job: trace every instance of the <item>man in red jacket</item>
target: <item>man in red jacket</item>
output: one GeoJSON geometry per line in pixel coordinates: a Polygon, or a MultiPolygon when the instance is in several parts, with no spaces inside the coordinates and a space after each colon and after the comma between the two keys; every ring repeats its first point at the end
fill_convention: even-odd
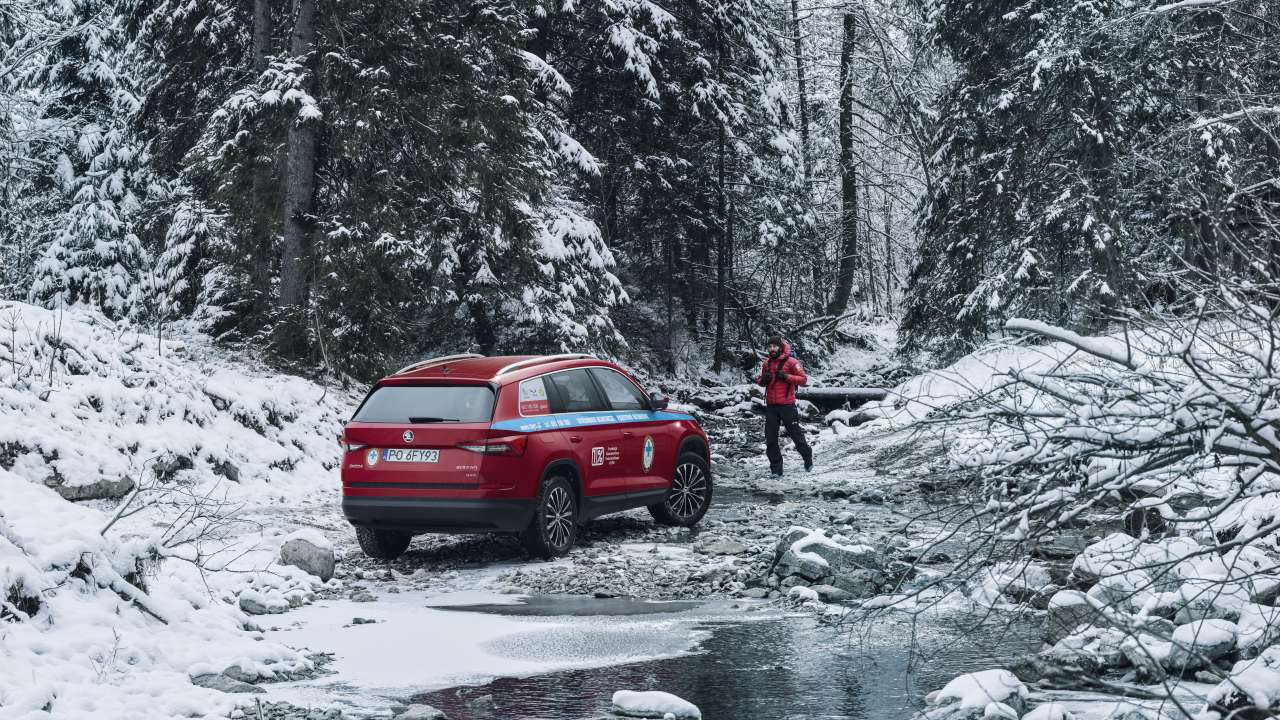
{"type": "Polygon", "coordinates": [[[768,354],[763,363],[761,374],[757,377],[756,382],[765,388],[766,402],[766,439],[767,453],[772,473],[777,476],[782,476],[782,455],[779,445],[778,435],[779,425],[783,423],[789,436],[803,459],[805,470],[810,471],[813,465],[812,451],[799,424],[799,417],[795,402],[796,387],[806,385],[807,377],[799,360],[791,355],[791,347],[779,337],[771,337],[768,341],[768,354]]]}

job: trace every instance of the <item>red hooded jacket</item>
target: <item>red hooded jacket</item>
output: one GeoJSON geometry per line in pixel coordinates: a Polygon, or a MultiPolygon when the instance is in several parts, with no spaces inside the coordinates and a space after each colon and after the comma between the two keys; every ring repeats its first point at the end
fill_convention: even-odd
{"type": "Polygon", "coordinates": [[[807,385],[807,376],[799,360],[791,355],[791,346],[784,342],[778,358],[766,357],[763,362],[761,374],[756,378],[756,383],[765,387],[766,403],[770,405],[790,405],[795,403],[796,387],[807,385]],[[765,381],[766,375],[773,375],[770,382],[765,381]]]}

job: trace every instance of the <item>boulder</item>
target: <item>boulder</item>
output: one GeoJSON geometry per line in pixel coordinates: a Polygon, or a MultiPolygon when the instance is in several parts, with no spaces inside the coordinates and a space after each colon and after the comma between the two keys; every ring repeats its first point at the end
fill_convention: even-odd
{"type": "Polygon", "coordinates": [[[78,501],[108,499],[120,499],[132,492],[135,486],[135,481],[127,476],[117,478],[100,478],[93,482],[82,484],[68,485],[64,482],[58,482],[49,486],[65,499],[71,501],[78,501]]]}
{"type": "Polygon", "coordinates": [[[442,711],[429,705],[423,704],[412,704],[407,708],[394,716],[394,720],[448,720],[446,714],[442,711]]]}
{"type": "Polygon", "coordinates": [[[286,538],[280,549],[279,560],[281,564],[297,567],[312,575],[319,577],[325,583],[333,577],[337,565],[332,544],[320,532],[310,529],[305,529],[294,532],[286,538]]]}
{"type": "Polygon", "coordinates": [[[192,685],[231,694],[264,693],[263,689],[255,685],[235,679],[224,674],[211,674],[197,675],[191,679],[192,685]]]}
{"type": "Polygon", "coordinates": [[[160,481],[165,483],[173,481],[179,472],[195,468],[191,457],[174,453],[166,453],[155,462],[152,469],[155,477],[160,481]]]}
{"type": "Polygon", "coordinates": [[[1043,630],[1045,643],[1052,645],[1075,632],[1080,625],[1105,624],[1103,616],[1091,605],[1087,596],[1083,593],[1076,590],[1064,590],[1056,593],[1049,599],[1048,612],[1043,630]]]}
{"type": "Polygon", "coordinates": [[[1117,629],[1089,627],[1086,631],[1070,635],[1057,642],[1054,646],[1044,653],[1050,660],[1061,665],[1070,665],[1091,673],[1099,673],[1120,668],[1129,663],[1121,647],[1127,635],[1117,629]]]}
{"type": "Polygon", "coordinates": [[[695,552],[708,555],[738,555],[748,552],[748,547],[744,544],[736,540],[728,538],[716,538],[695,544],[693,548],[695,552]]]}
{"type": "Polygon", "coordinates": [[[268,597],[254,590],[250,589],[242,592],[238,599],[238,604],[241,610],[250,615],[265,615],[282,613],[289,609],[289,603],[282,598],[268,597]]]}
{"type": "Polygon", "coordinates": [[[797,576],[811,581],[820,579],[830,574],[830,569],[826,562],[820,558],[807,553],[797,553],[789,549],[779,558],[774,571],[780,576],[786,578],[792,576],[797,576]]]}
{"type": "Polygon", "coordinates": [[[1142,681],[1152,683],[1164,681],[1167,676],[1165,669],[1171,650],[1172,644],[1148,633],[1139,633],[1134,637],[1129,637],[1122,643],[1121,648],[1128,661],[1136,670],[1137,677],[1142,681]]]}
{"type": "Polygon", "coordinates": [[[1197,621],[1178,626],[1173,633],[1170,651],[1166,667],[1176,672],[1204,667],[1216,660],[1225,656],[1236,648],[1237,630],[1235,623],[1221,619],[1210,619],[1197,621]]]}
{"type": "Polygon", "coordinates": [[[818,596],[821,601],[829,603],[841,603],[850,601],[855,597],[853,594],[843,589],[828,584],[812,585],[811,588],[818,596]]]}
{"type": "Polygon", "coordinates": [[[990,710],[993,714],[989,717],[1000,717],[1004,710],[1000,707],[991,708],[993,704],[1006,706],[1013,711],[1016,718],[1024,711],[1028,690],[1013,673],[1002,669],[992,669],[958,676],[941,689],[926,696],[926,704],[969,713],[957,715],[953,717],[986,717],[990,710]]]}
{"type": "Polygon", "coordinates": [[[1138,565],[1140,561],[1139,556],[1140,541],[1124,533],[1115,532],[1107,535],[1104,539],[1090,545],[1074,560],[1072,567],[1072,575],[1081,585],[1090,586],[1098,582],[1100,576],[1117,574],[1138,565]]]}
{"type": "Polygon", "coordinates": [[[859,569],[835,575],[830,584],[841,590],[849,593],[855,598],[868,598],[877,595],[885,586],[888,580],[880,571],[859,569]]]}
{"type": "Polygon", "coordinates": [[[1209,705],[1207,709],[1214,711],[1221,717],[1240,718],[1274,718],[1280,710],[1280,645],[1269,648],[1258,657],[1239,661],[1233,666],[1229,677],[1212,690],[1208,696],[1209,705]]]}

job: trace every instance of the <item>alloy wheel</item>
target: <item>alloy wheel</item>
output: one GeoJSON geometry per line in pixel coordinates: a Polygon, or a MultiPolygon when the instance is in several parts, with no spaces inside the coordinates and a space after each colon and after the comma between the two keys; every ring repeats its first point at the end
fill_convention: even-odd
{"type": "Polygon", "coordinates": [[[706,504],[708,485],[707,478],[701,467],[693,463],[683,463],[676,468],[671,488],[666,500],[666,504],[670,512],[678,518],[689,518],[695,516],[706,504]]]}
{"type": "Polygon", "coordinates": [[[554,547],[559,548],[566,547],[572,536],[574,519],[573,502],[567,490],[558,486],[552,488],[546,497],[544,515],[544,519],[547,538],[554,547]]]}

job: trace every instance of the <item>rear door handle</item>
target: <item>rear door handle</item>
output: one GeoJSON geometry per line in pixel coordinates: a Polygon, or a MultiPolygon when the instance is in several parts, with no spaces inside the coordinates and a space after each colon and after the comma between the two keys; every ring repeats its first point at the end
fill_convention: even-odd
{"type": "Polygon", "coordinates": [[[571,435],[570,437],[569,435],[569,440],[574,443],[579,443],[583,440],[581,436],[571,435]]]}
{"type": "Polygon", "coordinates": [[[634,433],[630,431],[623,431],[622,436],[625,438],[630,438],[634,437],[634,433]]]}

